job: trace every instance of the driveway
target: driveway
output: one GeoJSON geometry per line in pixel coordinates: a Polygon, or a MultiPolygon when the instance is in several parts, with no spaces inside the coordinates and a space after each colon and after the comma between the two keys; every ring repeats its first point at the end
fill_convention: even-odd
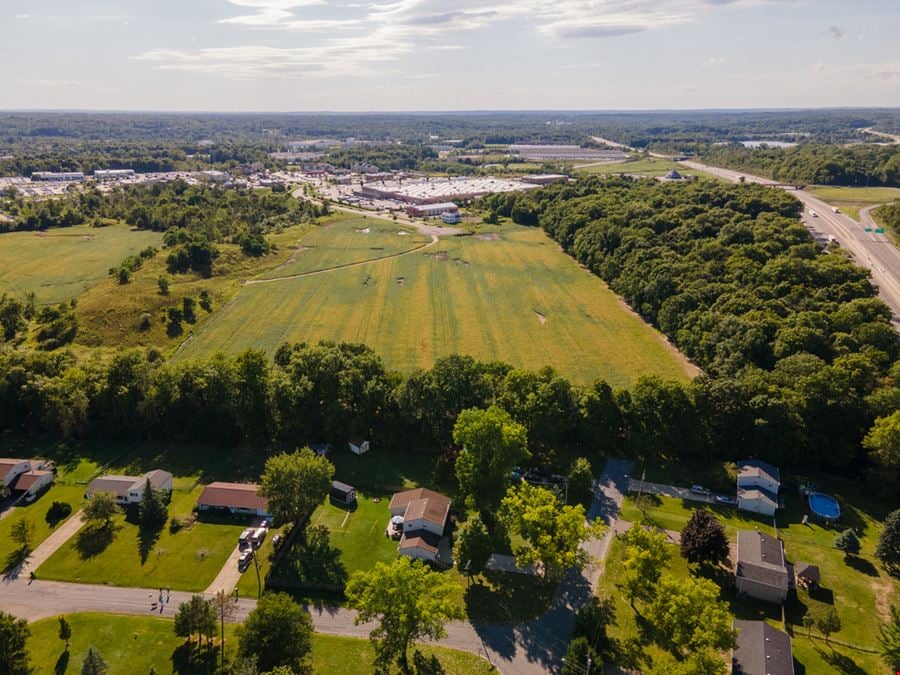
{"type": "Polygon", "coordinates": [[[8,571],[3,578],[3,583],[8,583],[20,577],[28,576],[31,572],[36,570],[73,536],[86,524],[82,520],[82,512],[80,509],[61,525],[56,528],[26,559],[23,563],[8,571]]]}
{"type": "Polygon", "coordinates": [[[214,580],[206,589],[205,594],[210,595],[214,595],[219,591],[223,591],[227,594],[231,593],[240,580],[241,573],[238,567],[238,561],[241,551],[240,546],[236,545],[234,549],[227,559],[214,580]]]}
{"type": "Polygon", "coordinates": [[[714,494],[708,496],[696,494],[685,488],[662,484],[653,483],[645,481],[641,484],[641,480],[631,479],[628,488],[630,492],[635,493],[640,491],[645,494],[654,494],[667,496],[711,504],[715,503],[714,494]]]}

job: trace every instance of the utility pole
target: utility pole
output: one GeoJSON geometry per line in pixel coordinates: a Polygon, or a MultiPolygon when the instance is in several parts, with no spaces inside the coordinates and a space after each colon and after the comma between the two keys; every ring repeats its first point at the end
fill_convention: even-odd
{"type": "Polygon", "coordinates": [[[255,568],[258,584],[258,599],[262,598],[261,597],[261,590],[260,567],[257,552],[255,549],[253,552],[253,557],[255,568]]]}

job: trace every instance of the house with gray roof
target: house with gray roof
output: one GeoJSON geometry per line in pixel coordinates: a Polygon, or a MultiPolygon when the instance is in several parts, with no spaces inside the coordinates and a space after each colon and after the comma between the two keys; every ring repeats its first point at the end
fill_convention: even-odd
{"type": "Polygon", "coordinates": [[[106,475],[96,478],[89,483],[85,495],[86,499],[99,492],[104,492],[113,494],[119,504],[125,505],[138,504],[142,502],[146,482],[149,481],[152,488],[159,491],[171,492],[173,478],[172,474],[163,470],[157,469],[138,476],[116,475],[106,475]]]}
{"type": "Polygon", "coordinates": [[[737,493],[738,509],[773,516],[778,507],[778,493],[780,489],[780,471],[775,467],[760,460],[746,460],[738,462],[737,493]]]}
{"type": "Polygon", "coordinates": [[[763,621],[748,621],[734,620],[734,627],[737,631],[736,646],[732,654],[732,675],[794,675],[793,657],[790,636],[784,632],[775,628],[763,621]]]}
{"type": "Polygon", "coordinates": [[[789,587],[789,577],[782,542],[766,534],[753,530],[739,530],[737,537],[737,561],[735,571],[736,586],[739,593],[761,600],[779,604],[784,603],[789,587]]]}

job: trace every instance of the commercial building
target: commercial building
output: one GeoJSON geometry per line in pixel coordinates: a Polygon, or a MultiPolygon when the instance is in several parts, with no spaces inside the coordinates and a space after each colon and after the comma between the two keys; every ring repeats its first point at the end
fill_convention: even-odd
{"type": "Polygon", "coordinates": [[[735,579],[738,592],[753,598],[778,604],[783,603],[787,595],[789,584],[789,577],[782,542],[766,534],[753,530],[739,530],[737,537],[737,562],[735,572],[735,579]]]}
{"type": "Polygon", "coordinates": [[[216,183],[222,183],[226,182],[228,178],[228,174],[224,172],[216,170],[208,170],[199,172],[199,177],[206,180],[216,183]]]}
{"type": "Polygon", "coordinates": [[[361,187],[357,194],[362,197],[400,201],[418,205],[445,203],[451,201],[466,201],[488,194],[528,190],[538,188],[539,186],[518,181],[495,178],[467,178],[449,179],[415,179],[403,182],[370,183],[361,187]]]}
{"type": "Polygon", "coordinates": [[[34,182],[49,182],[53,181],[58,182],[84,181],[85,176],[83,172],[54,172],[40,171],[31,173],[31,180],[34,182]]]}
{"type": "Polygon", "coordinates": [[[118,504],[127,505],[141,504],[143,498],[145,486],[148,481],[153,489],[158,491],[171,492],[173,478],[172,474],[163,470],[157,469],[138,476],[116,475],[106,475],[96,478],[89,483],[84,497],[89,500],[94,494],[102,492],[113,494],[118,504]]]}
{"type": "Polygon", "coordinates": [[[446,224],[457,224],[462,222],[462,215],[457,212],[445,212],[441,214],[441,220],[446,224]]]}
{"type": "Polygon", "coordinates": [[[452,202],[440,202],[435,204],[415,205],[408,206],[406,210],[409,215],[415,217],[431,217],[442,216],[445,214],[458,214],[458,206],[452,202]]]}
{"type": "Polygon", "coordinates": [[[136,172],[132,169],[111,169],[109,170],[95,170],[93,173],[93,177],[97,180],[103,181],[110,180],[116,180],[134,176],[136,172]]]}

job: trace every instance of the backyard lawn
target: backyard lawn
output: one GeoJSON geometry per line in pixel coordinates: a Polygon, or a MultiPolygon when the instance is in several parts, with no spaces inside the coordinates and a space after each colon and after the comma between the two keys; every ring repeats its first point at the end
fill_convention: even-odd
{"type": "MultiPolygon", "coordinates": [[[[180,590],[202,591],[211,583],[234,548],[244,525],[197,522],[175,533],[166,524],[156,541],[142,539],[138,526],[121,515],[116,517],[111,531],[88,525],[62,547],[37,570],[38,578],[137,587],[169,587],[180,590]]],[[[202,488],[198,486],[188,492],[174,490],[168,517],[190,515],[202,488]]]]}
{"type": "MultiPolygon", "coordinates": [[[[85,613],[66,616],[72,627],[72,638],[68,655],[58,637],[58,623],[55,617],[30,624],[31,636],[27,643],[36,675],[74,675],[81,672],[81,665],[89,646],[94,646],[109,665],[111,674],[127,673],[144,674],[154,668],[161,674],[177,672],[183,674],[208,672],[199,664],[194,668],[185,667],[183,640],[174,635],[173,622],[166,619],[85,613]]],[[[313,636],[311,666],[314,673],[340,673],[348,675],[366,675],[371,672],[375,653],[368,640],[317,634],[313,636]]],[[[475,675],[491,672],[488,663],[479,657],[465,652],[432,646],[418,646],[419,650],[427,657],[436,656],[445,675],[475,675]]],[[[229,656],[233,658],[236,645],[236,626],[231,625],[226,628],[226,640],[229,656]]]]}
{"type": "Polygon", "coordinates": [[[71,515],[56,523],[51,523],[46,520],[46,514],[51,505],[55,501],[66,503],[72,507],[72,515],[79,509],[83,498],[83,488],[74,486],[54,485],[34,502],[15,507],[0,522],[0,572],[18,564],[18,552],[19,546],[11,540],[10,533],[14,524],[18,521],[24,519],[31,521],[35,528],[34,540],[32,546],[33,550],[49,536],[51,532],[68,519],[71,515]]]}

